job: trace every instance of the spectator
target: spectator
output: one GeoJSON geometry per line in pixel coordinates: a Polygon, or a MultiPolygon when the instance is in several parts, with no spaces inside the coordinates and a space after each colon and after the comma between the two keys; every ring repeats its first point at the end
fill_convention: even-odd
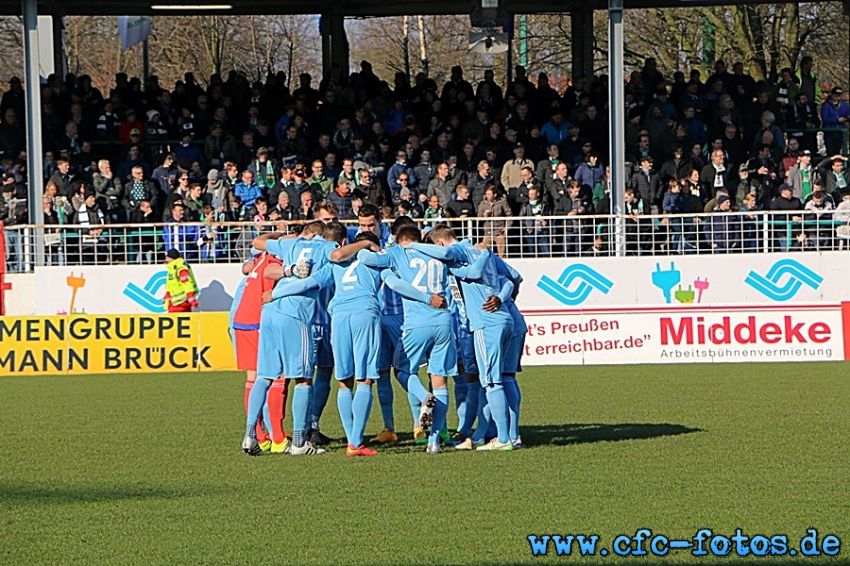
{"type": "Polygon", "coordinates": [[[451,200],[454,189],[457,185],[450,180],[448,163],[440,163],[436,169],[436,175],[429,183],[427,187],[427,194],[428,198],[435,196],[438,198],[440,207],[446,207],[451,200]]]}
{"type": "Polygon", "coordinates": [[[353,192],[354,197],[361,199],[364,204],[370,204],[380,208],[384,205],[386,201],[384,188],[380,181],[373,178],[370,169],[363,168],[358,171],[360,182],[353,192]]]}
{"type": "Polygon", "coordinates": [[[552,111],[550,120],[541,128],[541,137],[545,139],[548,145],[557,145],[569,137],[569,132],[570,124],[564,120],[563,114],[559,108],[552,111]]]}
{"type": "Polygon", "coordinates": [[[823,181],[824,189],[827,193],[831,195],[834,201],[839,202],[843,200],[843,196],[850,191],[850,170],[844,170],[844,166],[848,162],[848,158],[836,153],[830,158],[823,160],[818,167],[818,173],[823,181]]]}
{"type": "Polygon", "coordinates": [[[803,201],[812,193],[816,170],[812,166],[812,152],[808,150],[804,150],[797,159],[797,163],[788,171],[788,183],[792,188],[794,197],[803,201]]]}
{"type": "Polygon", "coordinates": [[[475,216],[476,210],[470,198],[468,186],[461,184],[456,186],[456,198],[448,203],[447,207],[447,211],[450,217],[457,218],[466,218],[475,216]]]}
{"type": "Polygon", "coordinates": [[[731,209],[731,201],[730,197],[724,194],[720,194],[717,198],[717,203],[714,209],[715,214],[711,218],[710,223],[709,240],[713,253],[727,253],[740,250],[740,244],[739,240],[741,231],[740,221],[737,215],[731,214],[727,214],[731,209]]]}
{"type": "Polygon", "coordinates": [[[276,207],[272,210],[272,214],[276,214],[278,220],[288,221],[298,220],[299,213],[298,209],[291,204],[291,197],[286,191],[279,193],[276,207]]]}
{"type": "Polygon", "coordinates": [[[204,205],[201,211],[203,218],[204,225],[199,229],[200,235],[199,243],[200,251],[200,259],[203,261],[213,262],[220,257],[226,257],[226,251],[220,248],[224,238],[221,227],[216,224],[216,209],[210,205],[204,205]]]}
{"type": "Polygon", "coordinates": [[[259,186],[264,194],[270,194],[277,182],[276,171],[275,165],[269,157],[269,150],[265,147],[260,147],[256,152],[256,158],[247,167],[253,174],[259,186]]]}
{"type": "Polygon", "coordinates": [[[357,173],[354,168],[354,161],[350,158],[344,158],[342,162],[342,167],[337,179],[337,183],[343,178],[347,179],[351,184],[351,188],[356,188],[360,181],[357,173]]]}
{"type": "Polygon", "coordinates": [[[175,165],[175,159],[173,153],[168,153],[163,156],[161,165],[154,170],[151,175],[151,180],[154,185],[159,187],[163,196],[167,196],[174,181],[177,176],[177,169],[175,165]]]}
{"type": "Polygon", "coordinates": [[[706,199],[716,194],[717,190],[722,188],[727,189],[731,183],[731,174],[727,169],[725,161],[725,155],[722,149],[714,149],[711,154],[711,162],[704,167],[700,173],[700,193],[706,199]]]}
{"type": "Polygon", "coordinates": [[[136,166],[131,169],[131,178],[122,188],[122,204],[125,210],[126,217],[129,217],[142,200],[147,200],[156,211],[160,200],[160,192],[158,188],[154,188],[150,182],[145,180],[144,169],[140,166],[136,166]]]}
{"type": "Polygon", "coordinates": [[[263,192],[258,184],[254,182],[254,174],[249,170],[242,171],[241,181],[234,186],[234,194],[239,197],[246,208],[252,208],[257,197],[263,196],[263,192]]]}
{"type": "Polygon", "coordinates": [[[411,190],[403,186],[400,192],[401,201],[398,205],[405,205],[399,207],[398,211],[400,215],[408,216],[415,219],[423,218],[424,214],[424,209],[418,200],[414,198],[411,190]]]}
{"type": "Polygon", "coordinates": [[[59,158],[56,163],[56,171],[50,178],[48,182],[54,183],[59,188],[59,193],[70,198],[71,194],[71,184],[74,177],[70,170],[70,161],[65,158],[59,158]]]}
{"type": "Polygon", "coordinates": [[[430,184],[437,172],[437,165],[431,162],[431,151],[427,149],[423,149],[420,154],[418,162],[414,167],[414,175],[417,180],[417,187],[420,194],[424,194],[428,191],[430,184]]]}
{"type": "Polygon", "coordinates": [[[150,165],[142,158],[141,149],[138,145],[134,145],[129,148],[126,159],[120,164],[116,172],[116,176],[120,182],[124,183],[130,179],[132,175],[132,170],[136,167],[141,167],[144,173],[145,178],[150,178],[151,172],[150,165]]]}
{"type": "Polygon", "coordinates": [[[653,160],[651,156],[647,155],[640,158],[640,166],[633,174],[631,180],[631,186],[642,201],[648,204],[652,210],[656,211],[660,209],[662,194],[662,189],[659,175],[653,168],[653,160]]]}
{"type": "Polygon", "coordinates": [[[586,157],[585,161],[579,165],[575,175],[575,180],[579,182],[583,192],[587,195],[591,195],[596,185],[602,178],[604,174],[603,170],[599,165],[599,156],[595,151],[591,151],[586,157]]]}
{"type": "Polygon", "coordinates": [[[204,189],[203,200],[204,204],[208,204],[212,205],[213,201],[220,200],[224,203],[228,203],[232,192],[228,185],[219,178],[219,172],[215,169],[211,169],[207,175],[207,182],[204,189]]]}
{"type": "Polygon", "coordinates": [[[194,137],[192,131],[185,131],[182,135],[180,144],[175,148],[174,152],[175,158],[179,167],[185,169],[189,169],[194,162],[198,162],[203,170],[206,168],[206,160],[200,147],[192,142],[194,137]]]}
{"type": "Polygon", "coordinates": [[[350,219],[354,217],[352,210],[352,203],[351,184],[349,180],[345,178],[340,178],[337,187],[327,196],[327,201],[337,206],[339,219],[344,220],[350,219]]]}
{"type": "Polygon", "coordinates": [[[92,185],[99,201],[99,205],[102,210],[105,210],[111,223],[120,223],[126,221],[127,217],[122,202],[124,195],[122,184],[112,175],[110,161],[103,159],[98,162],[98,170],[93,176],[92,181],[92,185]]]}
{"type": "Polygon", "coordinates": [[[514,158],[504,164],[501,173],[501,181],[502,185],[505,190],[509,188],[516,187],[522,182],[521,170],[524,168],[529,168],[533,171],[535,164],[530,160],[525,157],[525,148],[521,143],[517,143],[513,150],[514,154],[514,158]]]}
{"type": "Polygon", "coordinates": [[[444,208],[440,205],[440,201],[438,196],[435,194],[428,199],[428,205],[424,213],[424,218],[427,220],[437,221],[446,218],[447,214],[444,208]]]}
{"type": "Polygon", "coordinates": [[[138,139],[132,143],[139,143],[142,138],[142,131],[144,127],[144,124],[137,120],[137,116],[136,111],[132,109],[125,110],[125,119],[119,127],[118,134],[120,140],[125,143],[129,143],[134,132],[138,139]]]}
{"type": "Polygon", "coordinates": [[[193,183],[188,188],[188,194],[181,200],[184,204],[186,220],[190,222],[199,222],[203,219],[203,214],[202,210],[204,206],[202,198],[203,188],[199,183],[193,183]]]}
{"type": "Polygon", "coordinates": [[[528,191],[530,187],[535,186],[535,180],[533,171],[531,167],[525,167],[520,170],[520,181],[519,185],[511,187],[506,187],[507,198],[509,206],[511,207],[512,213],[516,216],[520,214],[520,210],[524,204],[528,202],[528,191]]]}
{"type": "MultiPolygon", "coordinates": [[[[821,108],[821,120],[824,128],[835,128],[846,129],[847,124],[850,123],[850,106],[847,101],[841,99],[845,91],[839,87],[834,87],[821,108]]],[[[837,155],[841,150],[842,136],[841,132],[824,132],[824,139],[827,155],[837,155]]]]}
{"type": "MultiPolygon", "coordinates": [[[[555,205],[554,214],[558,216],[581,216],[593,214],[593,210],[590,198],[584,192],[578,181],[574,180],[569,183],[566,196],[560,199],[555,205]]],[[[567,254],[578,254],[584,246],[583,238],[586,226],[580,219],[573,219],[565,221],[564,228],[564,247],[567,254]]]]}
{"type": "Polygon", "coordinates": [[[95,192],[87,188],[83,195],[83,205],[76,210],[73,223],[80,225],[79,236],[76,248],[77,255],[72,259],[72,263],[99,264],[107,262],[108,242],[103,226],[108,222],[106,217],[97,205],[95,192]]]}
{"type": "Polygon", "coordinates": [[[821,87],[817,78],[813,71],[813,58],[810,56],[804,56],[801,60],[799,69],[796,74],[797,84],[799,84],[799,92],[805,95],[809,101],[818,104],[822,99],[821,87]]]}
{"type": "MultiPolygon", "coordinates": [[[[131,253],[135,251],[135,259],[129,257],[128,260],[132,262],[145,263],[149,264],[153,263],[157,245],[156,231],[152,229],[142,228],[136,231],[131,231],[128,237],[129,241],[129,250],[131,253]]],[[[152,207],[150,201],[142,200],[130,216],[129,222],[132,224],[151,224],[158,221],[155,212],[152,207]]]]}
{"type": "Polygon", "coordinates": [[[319,200],[324,200],[333,189],[333,180],[324,175],[324,166],[322,160],[314,160],[312,163],[312,176],[306,182],[311,185],[315,185],[314,190],[319,200]]]}
{"type": "Polygon", "coordinates": [[[532,184],[528,189],[528,201],[521,207],[520,216],[529,219],[523,221],[523,237],[527,254],[532,257],[545,257],[550,255],[551,231],[548,220],[543,217],[552,215],[552,208],[541,195],[540,189],[532,184]]]}
{"type": "Polygon", "coordinates": [[[750,176],[748,163],[742,163],[738,169],[738,183],[735,189],[731,194],[735,196],[735,202],[742,203],[747,196],[753,196],[757,201],[761,201],[765,194],[762,189],[762,183],[756,178],[750,176]]]}
{"type": "Polygon", "coordinates": [[[548,182],[546,186],[549,196],[549,202],[553,209],[557,207],[557,203],[568,194],[569,185],[571,181],[568,174],[567,163],[561,162],[556,167],[554,176],[548,182]]]}
{"type": "Polygon", "coordinates": [[[175,202],[172,206],[171,211],[171,215],[163,229],[163,239],[166,249],[175,249],[179,252],[181,256],[188,260],[192,260],[197,259],[199,247],[202,243],[198,227],[186,224],[185,213],[185,205],[181,202],[175,202]]]}
{"type": "Polygon", "coordinates": [[[397,204],[400,199],[400,192],[402,188],[399,178],[403,175],[408,178],[407,188],[413,191],[417,186],[417,179],[413,170],[407,163],[407,155],[405,151],[399,150],[396,154],[396,161],[389,169],[387,175],[387,181],[391,193],[392,203],[397,204]]]}
{"type": "Polygon", "coordinates": [[[794,214],[794,211],[800,211],[803,207],[801,201],[793,193],[794,189],[789,184],[782,184],[779,188],[779,195],[771,202],[771,210],[780,213],[772,223],[775,249],[781,251],[788,251],[793,243],[794,239],[799,239],[804,236],[799,225],[802,220],[802,216],[798,214],[794,214]],[[786,230],[786,226],[790,223],[792,226],[792,230],[786,230]],[[793,239],[789,240],[786,234],[791,234],[793,239]]]}
{"type": "Polygon", "coordinates": [[[222,166],[225,161],[232,161],[236,159],[236,146],[234,138],[230,134],[225,132],[222,123],[217,121],[211,126],[209,136],[206,138],[204,146],[204,156],[207,162],[211,167],[218,168],[222,166]]]}
{"type": "MultiPolygon", "coordinates": [[[[10,272],[22,272],[25,268],[23,253],[23,238],[18,230],[8,228],[17,225],[27,224],[27,209],[25,200],[17,199],[15,195],[15,187],[13,183],[4,182],[0,188],[3,192],[0,196],[0,222],[7,228],[4,233],[6,252],[6,270],[10,272]]],[[[3,174],[4,179],[8,174],[3,174]]]]}
{"type": "Polygon", "coordinates": [[[504,257],[506,249],[506,235],[511,222],[508,218],[512,216],[510,208],[503,197],[497,197],[497,191],[494,185],[485,189],[483,199],[478,208],[478,218],[493,218],[482,222],[483,234],[483,242],[487,246],[496,248],[498,255],[504,257]]]}
{"type": "Polygon", "coordinates": [[[794,104],[788,107],[786,119],[787,128],[795,131],[789,132],[789,136],[797,138],[802,149],[807,150],[816,150],[817,148],[815,132],[807,131],[820,127],[820,120],[817,113],[815,104],[811,103],[806,94],[801,91],[796,95],[794,104]]]}
{"type": "Polygon", "coordinates": [[[478,162],[476,172],[470,175],[469,180],[467,185],[470,191],[473,204],[477,209],[484,197],[484,192],[488,186],[495,186],[496,182],[490,173],[490,168],[489,164],[485,159],[478,162]]]}

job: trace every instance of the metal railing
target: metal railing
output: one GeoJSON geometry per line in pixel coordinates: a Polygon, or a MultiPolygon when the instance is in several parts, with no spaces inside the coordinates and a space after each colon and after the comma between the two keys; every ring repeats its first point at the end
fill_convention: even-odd
{"type": "MultiPolygon", "coordinates": [[[[551,258],[623,255],[650,255],[757,253],[840,250],[850,238],[850,210],[818,213],[800,210],[787,212],[763,211],[683,215],[519,217],[505,218],[472,218],[416,221],[424,228],[446,222],[454,228],[459,238],[468,238],[485,243],[504,258],[551,258]]],[[[249,257],[252,239],[263,232],[275,231],[298,233],[303,222],[280,222],[261,223],[105,224],[95,229],[78,225],[46,226],[7,226],[4,231],[6,271],[11,273],[32,271],[35,265],[100,265],[157,263],[163,261],[165,250],[175,247],[192,263],[239,263],[249,257]],[[44,257],[36,257],[36,238],[44,238],[44,257]]],[[[342,222],[357,227],[356,219],[342,222]]]]}

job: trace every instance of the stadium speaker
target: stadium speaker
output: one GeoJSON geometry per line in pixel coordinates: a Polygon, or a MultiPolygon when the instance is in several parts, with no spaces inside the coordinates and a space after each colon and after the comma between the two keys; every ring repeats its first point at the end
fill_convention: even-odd
{"type": "Polygon", "coordinates": [[[504,0],[472,0],[470,14],[470,23],[472,27],[482,28],[489,27],[497,27],[502,28],[507,24],[508,16],[507,12],[504,7],[504,0]]]}

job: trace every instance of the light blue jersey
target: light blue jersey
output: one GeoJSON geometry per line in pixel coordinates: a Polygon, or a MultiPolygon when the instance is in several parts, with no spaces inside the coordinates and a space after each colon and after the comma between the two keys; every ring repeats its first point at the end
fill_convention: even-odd
{"type": "MultiPolygon", "coordinates": [[[[388,246],[384,252],[377,253],[363,250],[358,255],[358,259],[371,266],[382,268],[392,268],[401,279],[420,291],[443,296],[448,302],[450,298],[447,293],[448,283],[448,270],[442,262],[413,249],[399,246],[388,246]]],[[[449,326],[453,323],[450,310],[435,308],[423,303],[403,298],[404,328],[408,329],[420,327],[444,325],[449,326]]]]}
{"type": "MultiPolygon", "coordinates": [[[[318,236],[311,239],[302,238],[271,240],[267,241],[267,251],[281,259],[284,265],[292,265],[305,260],[312,261],[312,271],[320,270],[328,263],[330,253],[337,248],[337,244],[329,242],[318,236]]],[[[300,294],[288,296],[282,293],[272,295],[274,300],[266,306],[272,306],[271,310],[284,315],[295,318],[307,324],[311,322],[315,314],[319,290],[311,289],[300,294]]],[[[296,276],[281,278],[274,291],[283,290],[288,285],[300,281],[296,276]]]]}
{"type": "MultiPolygon", "coordinates": [[[[528,331],[527,324],[523,316],[515,302],[512,295],[509,300],[505,302],[514,322],[514,337],[525,335],[528,331]]],[[[499,275],[508,279],[517,287],[523,280],[521,276],[517,271],[498,256],[494,256],[497,271],[499,275]]]]}
{"type": "Polygon", "coordinates": [[[379,269],[367,266],[358,259],[352,259],[342,263],[330,263],[318,272],[312,275],[321,289],[335,288],[328,310],[332,316],[339,312],[352,311],[370,311],[380,315],[380,306],[378,298],[378,293],[382,283],[381,273],[379,269]]]}

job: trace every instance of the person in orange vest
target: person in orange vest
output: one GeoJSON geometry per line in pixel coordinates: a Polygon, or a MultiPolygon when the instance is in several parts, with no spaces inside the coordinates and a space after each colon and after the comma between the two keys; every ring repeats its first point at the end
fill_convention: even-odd
{"type": "Polygon", "coordinates": [[[191,268],[180,255],[176,249],[171,249],[166,253],[167,268],[166,291],[164,299],[164,305],[168,313],[182,313],[191,312],[193,307],[197,307],[198,286],[191,268]]]}

